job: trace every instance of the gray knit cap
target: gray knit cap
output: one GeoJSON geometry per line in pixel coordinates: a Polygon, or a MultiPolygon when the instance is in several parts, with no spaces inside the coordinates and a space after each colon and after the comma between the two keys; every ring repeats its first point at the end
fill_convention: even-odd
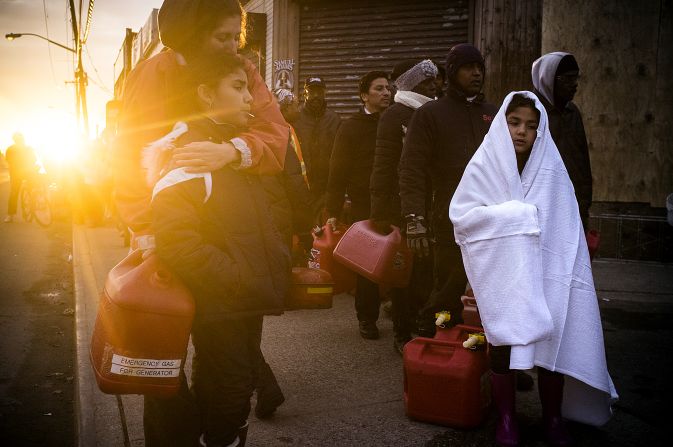
{"type": "Polygon", "coordinates": [[[395,80],[395,84],[400,91],[411,91],[419,84],[427,79],[434,79],[438,74],[438,68],[431,60],[427,59],[418,63],[402,74],[395,80]]]}

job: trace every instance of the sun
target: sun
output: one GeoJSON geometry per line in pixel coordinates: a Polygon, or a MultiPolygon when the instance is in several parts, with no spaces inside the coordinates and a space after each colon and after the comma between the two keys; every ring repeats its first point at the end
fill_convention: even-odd
{"type": "Polygon", "coordinates": [[[31,115],[29,123],[21,126],[27,144],[34,149],[36,153],[43,163],[70,164],[78,159],[82,155],[83,140],[78,129],[76,118],[70,113],[60,109],[52,108],[46,108],[31,115]]]}

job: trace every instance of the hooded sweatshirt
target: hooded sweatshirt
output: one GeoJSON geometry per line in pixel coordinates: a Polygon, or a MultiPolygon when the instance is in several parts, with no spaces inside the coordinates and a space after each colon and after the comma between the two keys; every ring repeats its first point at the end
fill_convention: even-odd
{"type": "Polygon", "coordinates": [[[570,177],[580,209],[580,214],[585,230],[588,222],[589,210],[592,200],[592,174],[587,140],[580,110],[572,101],[560,107],[554,103],[554,85],[558,67],[563,58],[572,54],[563,52],[554,52],[542,56],[532,64],[532,81],[535,88],[535,92],[545,108],[549,117],[549,126],[551,135],[558,149],[570,177]]]}

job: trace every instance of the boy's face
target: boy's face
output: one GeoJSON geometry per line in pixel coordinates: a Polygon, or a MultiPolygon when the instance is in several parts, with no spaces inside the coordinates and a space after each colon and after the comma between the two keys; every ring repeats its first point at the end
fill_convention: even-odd
{"type": "Polygon", "coordinates": [[[391,95],[387,79],[382,77],[373,80],[369,88],[368,93],[364,93],[361,95],[363,101],[370,112],[375,113],[381,112],[389,106],[390,102],[390,97],[391,95]]]}
{"type": "Polygon", "coordinates": [[[226,122],[238,126],[244,126],[248,123],[250,108],[251,110],[252,97],[248,90],[247,76],[243,69],[238,69],[221,79],[216,89],[210,91],[212,102],[211,116],[221,122],[226,122]]]}
{"type": "Polygon", "coordinates": [[[536,112],[529,107],[518,107],[506,116],[509,132],[517,154],[524,154],[531,150],[537,136],[538,120],[536,112]]]}

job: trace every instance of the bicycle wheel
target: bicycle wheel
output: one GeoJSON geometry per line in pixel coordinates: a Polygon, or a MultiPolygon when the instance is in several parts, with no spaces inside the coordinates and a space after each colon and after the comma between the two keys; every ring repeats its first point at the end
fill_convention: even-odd
{"type": "Polygon", "coordinates": [[[22,215],[24,221],[29,222],[32,220],[31,199],[31,194],[30,190],[25,183],[21,188],[20,193],[20,203],[22,215]]]}
{"type": "Polygon", "coordinates": [[[46,189],[42,187],[33,189],[33,215],[38,224],[44,227],[48,227],[52,222],[52,213],[50,201],[48,199],[46,189]]]}

